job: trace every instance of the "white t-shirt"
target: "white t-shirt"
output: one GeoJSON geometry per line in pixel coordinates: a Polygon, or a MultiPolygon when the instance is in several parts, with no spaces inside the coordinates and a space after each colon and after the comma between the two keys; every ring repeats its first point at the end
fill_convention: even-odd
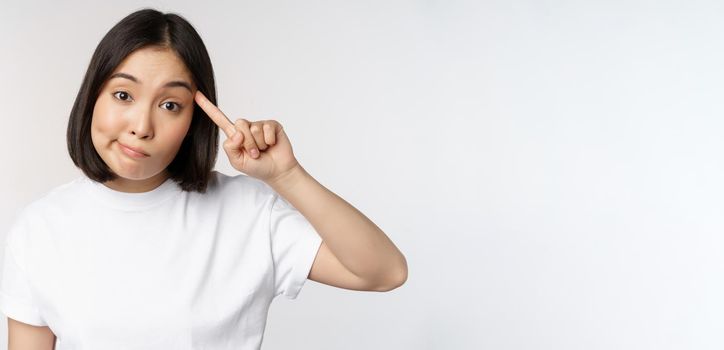
{"type": "Polygon", "coordinates": [[[230,176],[214,171],[214,178],[205,194],[184,191],[171,179],[147,193],[126,193],[113,190],[84,176],[55,188],[19,211],[7,236],[0,294],[0,309],[6,316],[31,325],[48,326],[57,337],[56,349],[112,350],[171,349],[177,350],[196,349],[260,349],[271,300],[282,293],[289,299],[296,298],[307,278],[322,239],[302,214],[264,182],[242,174],[230,176]]]}

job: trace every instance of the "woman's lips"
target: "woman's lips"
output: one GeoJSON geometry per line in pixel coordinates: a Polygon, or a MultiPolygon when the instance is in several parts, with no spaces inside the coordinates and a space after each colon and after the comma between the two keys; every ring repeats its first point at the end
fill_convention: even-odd
{"type": "Polygon", "coordinates": [[[148,157],[148,155],[139,150],[135,150],[128,147],[119,142],[118,143],[122,151],[129,156],[135,158],[143,158],[148,157]]]}

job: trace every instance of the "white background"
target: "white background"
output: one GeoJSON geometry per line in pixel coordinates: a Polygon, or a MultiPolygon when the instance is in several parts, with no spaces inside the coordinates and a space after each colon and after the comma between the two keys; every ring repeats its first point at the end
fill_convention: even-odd
{"type": "MultiPolygon", "coordinates": [[[[16,210],[51,189],[80,175],[68,156],[65,135],[69,113],[95,46],[110,28],[129,13],[146,6],[180,14],[191,22],[205,41],[215,68],[220,106],[231,118],[276,119],[284,125],[299,162],[320,182],[355,206],[381,227],[407,257],[410,278],[402,288],[386,293],[348,291],[308,280],[298,300],[275,299],[269,317],[262,349],[720,349],[724,347],[724,224],[723,99],[724,83],[724,4],[714,1],[428,1],[233,1],[13,2],[0,5],[0,98],[2,129],[0,140],[0,227],[5,233],[16,210]]],[[[234,174],[222,149],[217,169],[234,174]]]]}

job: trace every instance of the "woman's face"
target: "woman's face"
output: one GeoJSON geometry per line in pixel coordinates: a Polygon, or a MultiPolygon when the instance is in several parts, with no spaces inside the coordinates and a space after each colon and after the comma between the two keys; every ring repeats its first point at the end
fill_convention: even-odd
{"type": "Polygon", "coordinates": [[[193,113],[193,98],[196,88],[190,73],[181,59],[172,51],[155,47],[148,47],[134,51],[121,62],[111,75],[102,88],[93,110],[91,129],[91,136],[95,149],[104,161],[119,178],[105,183],[107,187],[126,192],[143,192],[151,190],[163,182],[168,176],[166,169],[177,153],[183,140],[189,129],[193,113]],[[142,153],[133,152],[127,148],[132,148],[142,153]]]}

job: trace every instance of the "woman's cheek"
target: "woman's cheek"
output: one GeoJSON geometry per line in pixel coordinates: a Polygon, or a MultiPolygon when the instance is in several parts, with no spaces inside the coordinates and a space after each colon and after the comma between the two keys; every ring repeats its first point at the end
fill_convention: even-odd
{"type": "Polygon", "coordinates": [[[124,111],[118,108],[114,108],[110,106],[101,105],[95,112],[94,110],[93,123],[96,131],[104,135],[109,138],[116,138],[122,127],[123,115],[124,111]]]}
{"type": "Polygon", "coordinates": [[[188,128],[181,124],[173,123],[174,124],[165,125],[159,130],[164,130],[164,135],[163,139],[171,146],[174,148],[178,148],[182,143],[186,135],[188,128]]]}
{"type": "Polygon", "coordinates": [[[98,113],[100,114],[95,114],[93,118],[93,126],[94,130],[100,133],[105,134],[109,131],[108,121],[109,119],[102,113],[98,113]]]}
{"type": "Polygon", "coordinates": [[[163,129],[166,130],[166,138],[170,140],[176,140],[179,146],[183,140],[188,132],[190,127],[190,122],[191,116],[184,115],[180,115],[168,120],[163,129]]]}

